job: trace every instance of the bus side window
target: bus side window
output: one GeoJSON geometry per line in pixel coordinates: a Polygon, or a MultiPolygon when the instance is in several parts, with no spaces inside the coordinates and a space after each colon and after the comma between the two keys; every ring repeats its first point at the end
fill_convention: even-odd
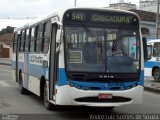
{"type": "Polygon", "coordinates": [[[19,45],[19,52],[23,51],[22,50],[22,30],[18,39],[19,45]]]}
{"type": "Polygon", "coordinates": [[[160,42],[156,42],[154,43],[153,52],[153,56],[156,57],[160,57],[160,42]]]}
{"type": "Polygon", "coordinates": [[[40,25],[36,26],[35,35],[35,51],[37,52],[41,52],[41,48],[43,47],[41,47],[42,39],[42,33],[43,27],[41,23],[40,25]]]}
{"type": "Polygon", "coordinates": [[[17,33],[14,33],[13,46],[13,53],[15,53],[17,48],[16,49],[17,45],[17,33]]]}
{"type": "Polygon", "coordinates": [[[32,28],[30,28],[29,31],[28,42],[29,42],[28,45],[28,52],[30,52],[31,42],[31,34],[32,28]]]}
{"type": "Polygon", "coordinates": [[[35,28],[33,26],[30,30],[30,52],[34,52],[34,45],[35,47],[34,42],[35,44],[34,40],[35,42],[34,37],[35,32],[34,34],[35,31],[35,28]]]}
{"type": "Polygon", "coordinates": [[[27,28],[26,33],[25,46],[25,52],[28,52],[29,42],[29,28],[28,30],[27,28]]]}
{"type": "Polygon", "coordinates": [[[45,22],[43,28],[43,32],[42,45],[42,52],[47,53],[49,48],[50,40],[50,35],[51,27],[51,23],[49,20],[46,24],[45,22]]]}
{"type": "Polygon", "coordinates": [[[22,46],[21,51],[24,52],[25,51],[25,47],[26,37],[26,31],[25,29],[22,33],[22,43],[21,48],[22,46]]]}

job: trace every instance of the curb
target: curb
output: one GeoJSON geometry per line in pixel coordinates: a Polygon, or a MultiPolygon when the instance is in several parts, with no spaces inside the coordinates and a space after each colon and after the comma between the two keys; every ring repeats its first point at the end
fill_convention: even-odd
{"type": "Polygon", "coordinates": [[[144,85],[144,90],[156,93],[160,93],[160,87],[159,89],[151,87],[145,86],[144,85]]]}
{"type": "Polygon", "coordinates": [[[0,65],[12,66],[11,65],[11,63],[0,63],[0,65]]]}

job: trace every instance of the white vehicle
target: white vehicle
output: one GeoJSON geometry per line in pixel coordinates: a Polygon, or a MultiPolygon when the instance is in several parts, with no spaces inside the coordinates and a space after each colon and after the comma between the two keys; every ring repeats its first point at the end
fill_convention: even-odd
{"type": "Polygon", "coordinates": [[[61,12],[56,12],[44,18],[15,29],[14,33],[13,52],[12,66],[13,72],[13,76],[19,84],[19,89],[22,94],[28,90],[44,98],[44,102],[47,109],[50,109],[52,105],[78,105],[87,106],[110,107],[132,104],[137,104],[142,102],[144,78],[144,68],[143,45],[140,30],[140,21],[138,16],[133,12],[109,9],[81,8],[72,8],[61,12]]]}
{"type": "Polygon", "coordinates": [[[160,39],[155,39],[157,40],[151,40],[147,42],[148,56],[150,58],[149,60],[145,62],[145,76],[153,76],[153,77],[155,81],[159,81],[160,79],[160,39]]]}

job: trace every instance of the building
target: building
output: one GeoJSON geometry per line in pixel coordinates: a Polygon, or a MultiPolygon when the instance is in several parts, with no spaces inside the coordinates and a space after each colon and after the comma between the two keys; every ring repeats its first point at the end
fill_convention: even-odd
{"type": "Polygon", "coordinates": [[[129,10],[136,13],[139,15],[141,22],[140,20],[141,28],[141,29],[143,37],[146,37],[148,39],[156,39],[156,13],[152,12],[145,11],[132,9],[133,10],[129,10]]]}
{"type": "Polygon", "coordinates": [[[136,4],[133,4],[129,2],[130,3],[125,3],[124,0],[120,0],[119,3],[113,3],[109,5],[109,8],[117,9],[128,10],[132,9],[136,9],[136,4]]]}
{"type": "Polygon", "coordinates": [[[12,46],[11,48],[13,39],[13,34],[11,33],[8,34],[0,35],[0,58],[11,58],[12,54],[12,46]]]}
{"type": "Polygon", "coordinates": [[[152,12],[157,12],[157,0],[140,0],[139,9],[140,10],[152,12]]]}

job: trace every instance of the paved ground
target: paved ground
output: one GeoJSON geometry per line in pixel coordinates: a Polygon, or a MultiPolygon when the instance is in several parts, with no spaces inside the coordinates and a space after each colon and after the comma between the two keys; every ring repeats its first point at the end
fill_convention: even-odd
{"type": "Polygon", "coordinates": [[[156,81],[156,83],[153,79],[153,77],[145,77],[145,90],[157,93],[160,93],[160,81],[156,81]]]}
{"type": "Polygon", "coordinates": [[[9,65],[7,66],[11,65],[11,59],[5,58],[0,58],[0,65],[9,65]]]}

